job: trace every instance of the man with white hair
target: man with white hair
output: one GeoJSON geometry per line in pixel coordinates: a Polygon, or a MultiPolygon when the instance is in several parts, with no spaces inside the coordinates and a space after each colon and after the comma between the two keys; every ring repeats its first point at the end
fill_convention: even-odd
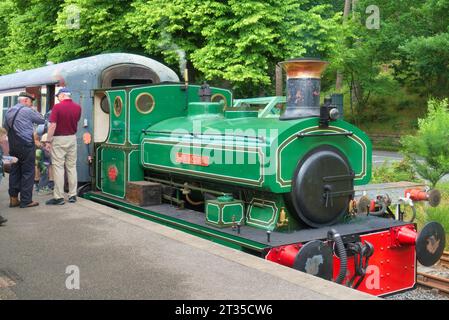
{"type": "Polygon", "coordinates": [[[77,141],[76,136],[77,128],[81,115],[81,107],[71,100],[71,92],[66,88],[61,88],[56,95],[60,103],[53,106],[49,120],[50,124],[48,129],[47,140],[51,145],[51,154],[54,182],[54,187],[53,198],[46,202],[47,205],[62,205],[65,203],[64,198],[64,169],[67,169],[68,185],[69,183],[68,198],[69,202],[76,202],[77,186],[77,171],[76,167],[77,157],[77,141]]]}
{"type": "Polygon", "coordinates": [[[5,128],[8,132],[9,151],[10,155],[18,158],[18,162],[12,165],[10,170],[9,183],[10,207],[19,207],[24,208],[37,206],[39,203],[32,200],[32,194],[34,182],[35,170],[35,146],[33,133],[34,129],[34,124],[43,124],[45,121],[43,117],[33,106],[34,97],[27,92],[20,92],[18,99],[18,104],[10,108],[5,115],[5,128]]]}

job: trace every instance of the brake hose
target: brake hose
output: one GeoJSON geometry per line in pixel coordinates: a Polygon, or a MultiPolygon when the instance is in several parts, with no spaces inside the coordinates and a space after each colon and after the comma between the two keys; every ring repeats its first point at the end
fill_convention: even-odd
{"type": "Polygon", "coordinates": [[[341,284],[345,278],[346,277],[347,267],[347,256],[343,241],[340,235],[335,229],[331,229],[328,233],[328,239],[333,240],[335,244],[338,255],[340,259],[340,268],[339,273],[335,281],[337,283],[341,284]]]}
{"type": "Polygon", "coordinates": [[[363,257],[365,257],[365,263],[363,264],[362,260],[359,272],[361,273],[360,277],[358,281],[354,286],[355,287],[352,288],[357,289],[362,282],[365,277],[367,268],[368,268],[369,262],[370,257],[373,255],[374,251],[374,247],[370,242],[366,241],[365,240],[365,245],[362,250],[361,255],[363,261],[363,257]]]}

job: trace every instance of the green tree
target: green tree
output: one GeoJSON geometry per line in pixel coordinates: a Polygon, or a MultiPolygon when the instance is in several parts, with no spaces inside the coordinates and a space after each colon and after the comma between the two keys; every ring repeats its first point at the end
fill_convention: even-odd
{"type": "MultiPolygon", "coordinates": [[[[8,31],[9,19],[11,19],[11,16],[13,12],[14,8],[13,2],[10,0],[0,1],[0,38],[2,39],[6,39],[8,35],[8,31]]],[[[4,66],[6,63],[7,59],[5,59],[6,54],[4,48],[5,50],[5,46],[0,47],[0,74],[4,73],[3,72],[4,66]]]]}
{"type": "MultiPolygon", "coordinates": [[[[400,58],[398,54],[400,46],[406,43],[407,39],[420,30],[422,22],[416,16],[415,1],[411,0],[396,1],[380,0],[375,1],[367,0],[359,0],[345,29],[346,38],[344,47],[342,46],[340,70],[343,70],[344,78],[348,89],[347,93],[352,96],[351,100],[354,104],[353,113],[356,119],[366,120],[367,110],[372,98],[376,96],[390,97],[396,95],[400,89],[400,82],[394,72],[395,61],[400,58]],[[367,24],[372,14],[365,12],[370,5],[376,5],[380,11],[380,28],[372,28],[367,24]]],[[[377,109],[377,116],[381,116],[384,110],[377,109]]]]}
{"type": "Polygon", "coordinates": [[[140,44],[128,30],[124,17],[131,9],[132,0],[109,1],[97,0],[66,0],[59,11],[52,33],[57,43],[50,51],[49,56],[57,62],[70,60],[86,56],[110,52],[132,52],[143,53],[140,44]]]}
{"type": "Polygon", "coordinates": [[[3,74],[13,72],[17,69],[28,69],[43,65],[47,61],[48,55],[48,51],[56,45],[56,43],[52,33],[59,7],[64,0],[24,0],[10,1],[8,0],[1,3],[0,23],[2,27],[4,46],[1,50],[0,59],[0,73],[3,74]]]}
{"type": "MultiPolygon", "coordinates": [[[[364,115],[371,98],[376,96],[389,97],[397,96],[401,88],[420,95],[424,102],[429,96],[442,97],[446,96],[449,89],[449,67],[447,63],[449,55],[448,36],[449,26],[447,15],[449,8],[449,0],[431,0],[425,1],[403,0],[399,1],[381,0],[359,0],[354,14],[348,24],[346,43],[341,54],[342,62],[341,68],[355,103],[355,112],[359,117],[364,115]],[[371,29],[366,26],[366,22],[370,15],[366,10],[370,5],[376,5],[380,11],[380,29],[371,29]]],[[[378,110],[380,115],[384,110],[378,110]]]]}
{"type": "Polygon", "coordinates": [[[407,136],[401,139],[402,148],[401,152],[405,155],[407,159],[410,159],[418,174],[430,182],[434,188],[437,183],[444,175],[449,174],[449,150],[448,146],[449,138],[449,112],[448,108],[449,104],[449,99],[440,100],[430,99],[428,105],[428,113],[426,118],[419,119],[418,124],[419,128],[415,136],[407,136]]]}
{"type": "Polygon", "coordinates": [[[334,56],[335,48],[342,37],[340,15],[331,14],[331,18],[325,17],[332,11],[330,6],[324,5],[309,6],[312,1],[304,0],[279,0],[257,1],[253,0],[239,1],[235,0],[221,1],[207,0],[171,1],[155,0],[150,2],[138,0],[133,3],[134,10],[128,13],[126,19],[130,27],[130,31],[138,38],[148,53],[155,54],[162,53],[172,64],[185,54],[199,74],[200,78],[225,81],[233,84],[236,89],[242,88],[253,94],[259,94],[270,85],[276,63],[285,59],[308,55],[319,56],[326,58],[334,56]]]}

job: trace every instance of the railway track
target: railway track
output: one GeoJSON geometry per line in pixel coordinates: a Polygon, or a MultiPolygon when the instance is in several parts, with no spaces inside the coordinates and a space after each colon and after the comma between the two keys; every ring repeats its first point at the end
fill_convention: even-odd
{"type": "MultiPolygon", "coordinates": [[[[440,292],[447,294],[449,294],[449,278],[425,272],[418,271],[417,283],[423,286],[438,290],[440,292]]],[[[444,267],[449,268],[449,252],[444,252],[440,260],[440,266],[444,267]]]]}
{"type": "Polygon", "coordinates": [[[440,259],[440,262],[441,266],[448,268],[449,268],[449,251],[445,251],[440,259]]]}

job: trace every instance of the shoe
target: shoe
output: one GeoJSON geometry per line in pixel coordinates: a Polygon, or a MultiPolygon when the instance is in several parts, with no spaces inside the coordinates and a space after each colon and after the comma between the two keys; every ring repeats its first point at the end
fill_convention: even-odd
{"type": "Polygon", "coordinates": [[[73,196],[69,197],[68,201],[71,203],[75,203],[77,201],[77,197],[76,196],[73,196]]]}
{"type": "Polygon", "coordinates": [[[47,201],[46,200],[46,205],[64,205],[65,203],[64,198],[54,199],[55,198],[51,199],[47,201]]]}
{"type": "Polygon", "coordinates": [[[0,217],[0,226],[8,221],[7,219],[1,216],[0,217]]]}
{"type": "Polygon", "coordinates": [[[44,187],[37,193],[40,195],[48,195],[52,193],[53,192],[50,188],[46,187],[44,187]]]}
{"type": "Polygon", "coordinates": [[[9,207],[13,208],[14,207],[18,207],[20,205],[20,201],[19,201],[18,197],[10,197],[10,203],[9,207]]]}
{"type": "Polygon", "coordinates": [[[39,202],[33,201],[32,202],[25,205],[22,205],[21,203],[20,208],[24,208],[35,207],[39,205],[39,202]]]}

